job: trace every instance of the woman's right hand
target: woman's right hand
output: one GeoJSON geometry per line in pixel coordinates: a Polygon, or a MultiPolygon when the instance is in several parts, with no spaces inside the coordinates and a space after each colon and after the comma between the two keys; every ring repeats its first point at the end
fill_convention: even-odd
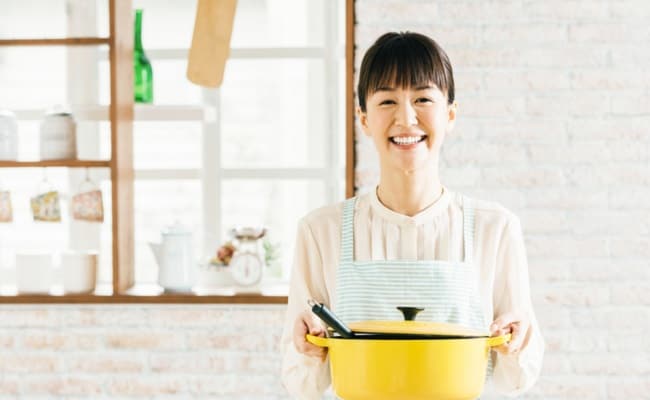
{"type": "Polygon", "coordinates": [[[326,333],[322,325],[314,318],[313,314],[310,310],[306,310],[298,315],[294,324],[293,335],[293,340],[295,347],[299,353],[309,356],[318,357],[324,361],[327,355],[327,348],[320,347],[308,342],[305,335],[309,334],[314,336],[325,337],[326,333]]]}

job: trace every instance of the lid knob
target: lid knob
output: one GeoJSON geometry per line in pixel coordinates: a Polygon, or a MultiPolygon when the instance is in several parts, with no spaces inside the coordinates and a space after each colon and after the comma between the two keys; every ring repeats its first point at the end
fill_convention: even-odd
{"type": "Polygon", "coordinates": [[[404,320],[409,321],[415,320],[416,314],[424,310],[424,308],[414,307],[397,307],[397,309],[401,311],[404,317],[404,320]]]}

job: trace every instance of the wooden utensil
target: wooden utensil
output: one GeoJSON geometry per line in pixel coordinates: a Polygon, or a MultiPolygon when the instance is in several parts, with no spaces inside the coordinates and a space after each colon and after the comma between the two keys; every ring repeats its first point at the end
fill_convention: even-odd
{"type": "Polygon", "coordinates": [[[199,0],[198,3],[192,42],[189,54],[187,76],[190,81],[202,86],[217,87],[222,83],[225,66],[229,54],[231,37],[236,7],[236,0],[199,0]]]}

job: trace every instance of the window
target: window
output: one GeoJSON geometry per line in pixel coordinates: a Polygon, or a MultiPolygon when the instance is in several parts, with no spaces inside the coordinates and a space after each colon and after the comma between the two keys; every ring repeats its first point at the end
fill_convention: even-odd
{"type": "MultiPolygon", "coordinates": [[[[344,0],[239,0],[224,84],[220,89],[203,89],[184,78],[197,3],[178,0],[133,0],[134,8],[144,8],[143,43],[154,70],[154,105],[136,105],[134,126],[135,206],[135,265],[136,285],[155,284],[157,276],[156,263],[147,242],[159,240],[161,229],[178,221],[192,229],[196,259],[207,260],[228,237],[229,228],[239,225],[266,225],[269,229],[269,239],[280,246],[281,260],[269,271],[274,280],[287,280],[292,259],[297,220],[309,210],[344,198],[345,128],[344,0]]],[[[77,115],[79,152],[88,158],[110,158],[111,151],[105,105],[109,103],[109,70],[107,50],[100,46],[89,48],[53,48],[44,53],[14,49],[0,50],[0,101],[25,119],[20,128],[31,141],[21,142],[21,159],[33,159],[37,145],[38,120],[43,110],[55,104],[71,104],[75,110],[86,109],[77,115]],[[40,66],[45,57],[49,63],[47,75],[40,66]]],[[[88,35],[105,36],[108,30],[108,8],[105,1],[65,0],[54,1],[38,1],[40,19],[33,24],[38,36],[88,35]]],[[[101,247],[100,281],[111,283],[111,239],[110,214],[100,227],[64,223],[55,227],[38,227],[37,239],[56,250],[70,246],[101,247]],[[58,241],[48,240],[54,234],[58,241]]],[[[12,251],[33,240],[34,227],[26,219],[23,225],[13,225],[22,233],[13,236],[7,231],[0,232],[0,264],[11,265],[12,251]]],[[[5,19],[32,20],[33,3],[12,2],[10,10],[2,20],[0,30],[28,38],[32,30],[5,24],[5,19]]],[[[47,177],[67,193],[84,179],[85,171],[48,168],[47,177]]],[[[39,170],[12,171],[10,176],[0,169],[0,183],[17,188],[18,182],[38,184],[43,172],[39,170]]],[[[89,169],[89,175],[102,185],[106,211],[110,210],[110,184],[107,169],[89,169]]],[[[26,204],[30,190],[24,187],[14,203],[26,204]]],[[[15,208],[15,214],[28,213],[27,209],[15,208]]]]}
{"type": "MultiPolygon", "coordinates": [[[[155,262],[146,242],[157,238],[161,229],[177,220],[190,227],[195,234],[196,252],[203,259],[209,258],[226,239],[229,229],[238,225],[266,225],[269,229],[269,240],[280,244],[281,260],[271,272],[277,278],[286,278],[289,272],[297,221],[307,210],[344,198],[342,190],[344,157],[340,149],[344,147],[344,41],[343,1],[261,0],[239,0],[223,87],[217,90],[201,89],[185,80],[186,54],[191,38],[195,7],[179,1],[162,3],[151,1],[134,1],[134,6],[144,8],[143,43],[154,67],[155,103],[184,108],[190,121],[168,122],[136,122],[134,129],[136,178],[136,282],[154,282],[156,275],[155,262]],[[188,28],[172,32],[168,28],[171,24],[188,28]],[[198,110],[197,120],[191,121],[192,110],[198,110]]],[[[185,118],[179,108],[179,120],[185,118]]]]}

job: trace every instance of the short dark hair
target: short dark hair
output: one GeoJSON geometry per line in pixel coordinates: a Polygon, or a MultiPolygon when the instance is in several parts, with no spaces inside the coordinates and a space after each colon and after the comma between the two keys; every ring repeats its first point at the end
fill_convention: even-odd
{"type": "Polygon", "coordinates": [[[380,36],[364,55],[361,65],[357,93],[361,111],[366,112],[366,97],[381,88],[395,85],[402,88],[423,86],[433,83],[444,93],[446,93],[449,105],[453,103],[455,94],[452,66],[446,53],[434,40],[422,34],[411,32],[390,32],[380,36]]]}

